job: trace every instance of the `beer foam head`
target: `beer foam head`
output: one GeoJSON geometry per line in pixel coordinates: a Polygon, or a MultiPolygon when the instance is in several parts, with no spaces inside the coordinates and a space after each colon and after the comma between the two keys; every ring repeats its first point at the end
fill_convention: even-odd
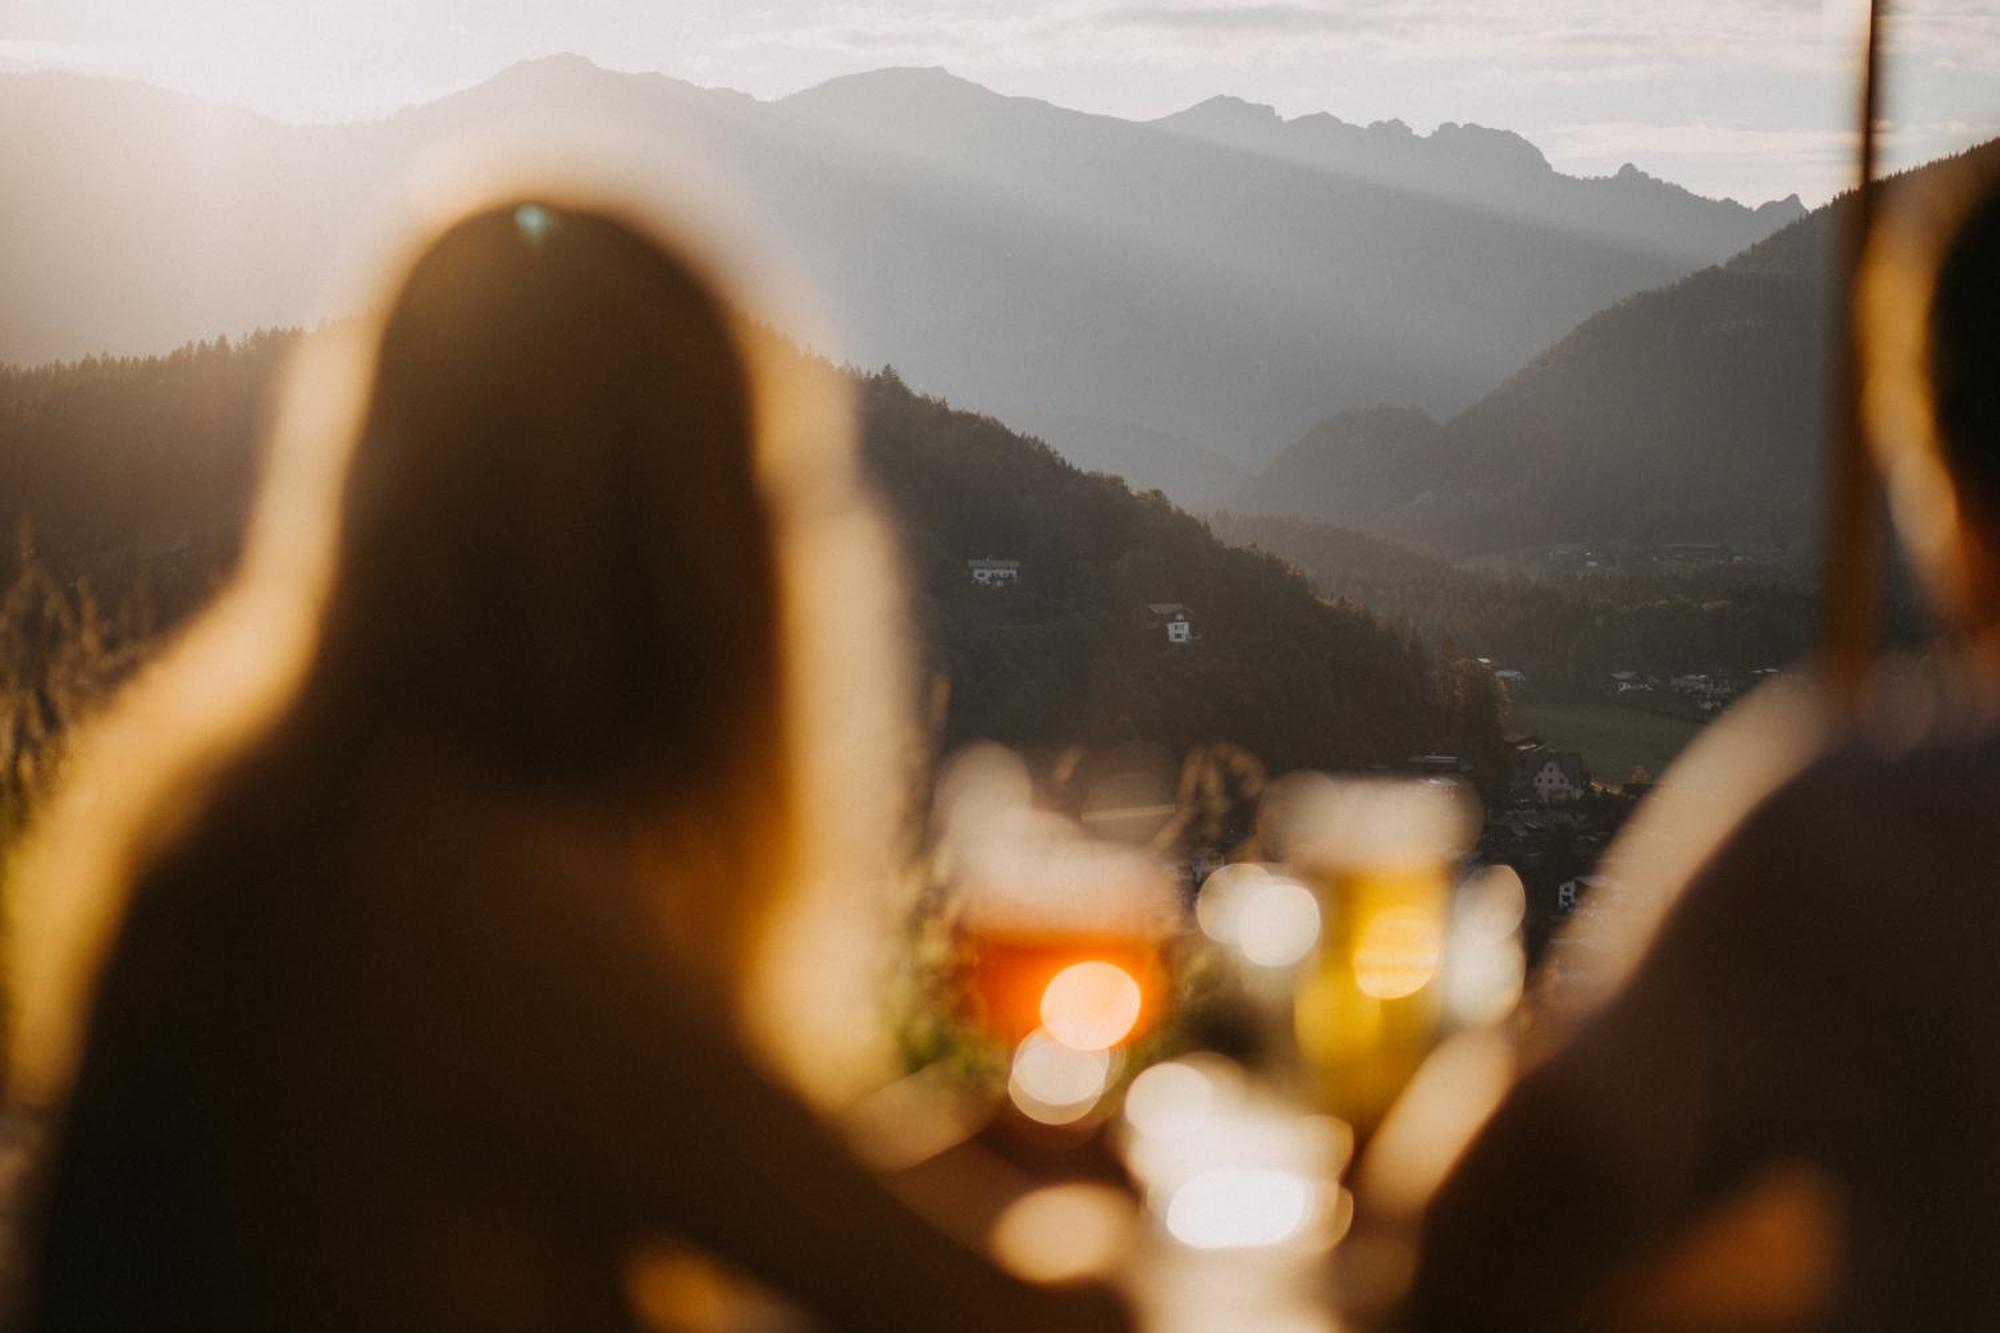
{"type": "Polygon", "coordinates": [[[1175,896],[1161,861],[1141,849],[1090,839],[1072,822],[1044,811],[1020,809],[994,812],[975,829],[963,831],[957,845],[952,875],[964,922],[973,929],[1036,933],[1100,933],[1157,937],[1171,932],[1178,915],[1175,896]]]}
{"type": "Polygon", "coordinates": [[[1273,783],[1260,810],[1260,824],[1266,841],[1282,859],[1299,868],[1325,870],[1416,867],[1456,858],[1466,850],[1477,828],[1479,815],[1475,798],[1458,782],[1388,777],[1334,777],[1320,773],[1296,773],[1273,783]]]}

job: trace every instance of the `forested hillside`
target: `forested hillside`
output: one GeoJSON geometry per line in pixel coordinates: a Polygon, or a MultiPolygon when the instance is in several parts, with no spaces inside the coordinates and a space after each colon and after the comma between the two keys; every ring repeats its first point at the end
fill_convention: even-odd
{"type": "MultiPolygon", "coordinates": [[[[1276,558],[1227,546],[1156,493],[1135,496],[1119,481],[1080,472],[1043,444],[909,390],[892,371],[863,380],[865,454],[890,501],[912,564],[926,655],[950,685],[947,742],[990,736],[1018,744],[1147,741],[1176,750],[1215,739],[1241,743],[1273,767],[1387,764],[1441,745],[1484,756],[1498,737],[1499,717],[1490,677],[1469,663],[1447,661],[1354,606],[1328,603],[1276,558]],[[1195,621],[1196,642],[1173,646],[1146,610],[1150,603],[1184,603],[1195,621]],[[983,588],[969,580],[966,560],[989,556],[1020,561],[1019,587],[983,588]]],[[[162,622],[187,613],[227,569],[254,485],[261,411],[293,334],[259,334],[242,342],[195,345],[161,358],[88,361],[41,369],[0,371],[0,518],[32,525],[35,559],[67,585],[84,576],[108,604],[143,598],[162,622]]],[[[9,549],[0,566],[17,565],[22,554],[9,549]]]]}
{"type": "Polygon", "coordinates": [[[1325,421],[1277,456],[1229,502],[1236,508],[1254,513],[1297,514],[1337,524],[1369,525],[1423,504],[1427,485],[1451,476],[1450,440],[1442,425],[1424,412],[1410,408],[1376,408],[1344,413],[1325,421]]]}

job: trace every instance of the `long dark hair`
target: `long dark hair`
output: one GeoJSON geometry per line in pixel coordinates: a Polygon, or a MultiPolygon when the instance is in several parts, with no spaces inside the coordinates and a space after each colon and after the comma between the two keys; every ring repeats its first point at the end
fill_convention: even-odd
{"type": "Polygon", "coordinates": [[[780,633],[774,525],[754,472],[752,401],[732,322],[688,264],[605,216],[530,202],[481,212],[444,231],[411,269],[382,332],[375,382],[347,476],[321,643],[306,691],[337,713],[359,713],[488,766],[501,779],[626,795],[672,788],[680,800],[737,781],[736,769],[761,767],[766,790],[782,766],[780,633]]]}

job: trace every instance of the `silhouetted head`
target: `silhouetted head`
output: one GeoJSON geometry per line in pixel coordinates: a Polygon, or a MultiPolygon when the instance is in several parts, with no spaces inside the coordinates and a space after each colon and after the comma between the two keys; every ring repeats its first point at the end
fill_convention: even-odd
{"type": "MultiPolygon", "coordinates": [[[[1990,145],[1884,184],[1879,215],[1871,232],[1856,294],[1865,422],[1909,562],[1947,629],[1964,642],[2000,648],[2000,416],[2000,148],[1990,145]]],[[[2000,666],[2000,658],[1982,650],[1978,659],[2000,666]]]]}
{"type": "Polygon", "coordinates": [[[1978,198],[1953,237],[1940,268],[1930,310],[1931,372],[1937,429],[1943,453],[1974,521],[1989,534],[2000,532],[2000,184],[1994,184],[1978,198]]]}
{"type": "Polygon", "coordinates": [[[309,692],[321,706],[468,760],[497,782],[631,794],[725,780],[741,760],[777,745],[780,635],[774,525],[757,478],[752,395],[732,313],[689,264],[609,216],[526,201],[481,212],[445,230],[411,267],[383,324],[373,380],[339,511],[328,606],[309,692]]]}

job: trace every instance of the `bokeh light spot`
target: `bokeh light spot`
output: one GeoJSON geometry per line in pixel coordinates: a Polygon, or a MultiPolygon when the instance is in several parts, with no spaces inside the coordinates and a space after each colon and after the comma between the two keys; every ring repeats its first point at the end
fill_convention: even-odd
{"type": "Polygon", "coordinates": [[[1132,1032],[1141,1015],[1145,998],[1138,982],[1126,970],[1106,961],[1092,960],[1068,966],[1054,976],[1043,992],[1040,1009],[1043,1027],[1054,1040],[1077,1051],[1102,1051],[1119,1043],[1132,1032]]]}
{"type": "Polygon", "coordinates": [[[1009,1095],[1014,1105],[1026,1116],[1043,1124],[1068,1125],[1084,1117],[1093,1109],[1109,1083],[1111,1060],[1106,1050],[1084,1051],[1057,1042],[1039,1031],[1026,1038],[1016,1052],[1010,1072],[1009,1095]]]}
{"type": "Polygon", "coordinates": [[[1197,920],[1203,932],[1218,943],[1232,946],[1238,942],[1238,929],[1241,911],[1250,893],[1270,878],[1269,872],[1261,865],[1254,863],[1239,863],[1223,866],[1210,874],[1201,889],[1196,904],[1197,920]]]}
{"type": "Polygon", "coordinates": [[[514,212],[514,223],[532,248],[539,248],[548,234],[554,229],[556,222],[554,215],[545,207],[532,203],[519,205],[514,212]]]}
{"type": "Polygon", "coordinates": [[[1236,923],[1237,944],[1244,957],[1256,965],[1276,968],[1289,966],[1305,958],[1318,942],[1321,920],[1317,900],[1309,889],[1296,881],[1275,878],[1254,887],[1240,908],[1236,923]]]}
{"type": "Polygon", "coordinates": [[[1294,1172],[1271,1169],[1214,1170],[1192,1177],[1174,1191],[1164,1212],[1167,1229],[1177,1241],[1197,1249],[1247,1248],[1280,1244],[1298,1234],[1312,1217],[1313,1184],[1294,1172]]]}
{"type": "Polygon", "coordinates": [[[1176,1138],[1199,1129],[1209,1116],[1218,1097],[1215,1082],[1200,1069],[1183,1061],[1170,1061],[1154,1065],[1138,1075],[1127,1090],[1124,1105],[1126,1120],[1143,1133],[1165,1138],[1176,1138]]]}
{"type": "Polygon", "coordinates": [[[1034,1190],[1011,1203],[996,1220],[989,1239],[995,1254],[1006,1267],[1032,1282],[1059,1283],[1101,1276],[1113,1270],[1125,1253],[1132,1226],[1133,1207],[1127,1195],[1106,1185],[1066,1184],[1034,1190]]]}
{"type": "Polygon", "coordinates": [[[1424,912],[1413,909],[1390,909],[1372,916],[1359,931],[1351,951],[1355,985],[1367,996],[1382,1000],[1397,999],[1412,995],[1429,983],[1437,971],[1443,944],[1440,924],[1424,912]]]}

